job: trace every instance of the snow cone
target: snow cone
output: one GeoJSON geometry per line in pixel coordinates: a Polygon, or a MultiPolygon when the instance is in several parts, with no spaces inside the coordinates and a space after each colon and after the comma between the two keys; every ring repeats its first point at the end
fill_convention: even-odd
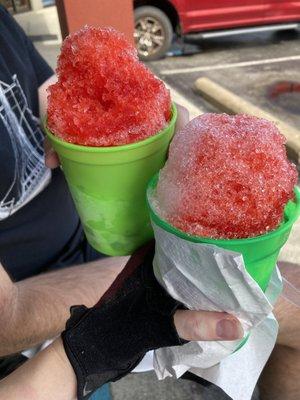
{"type": "Polygon", "coordinates": [[[58,62],[57,74],[58,82],[49,88],[47,119],[45,129],[52,146],[58,154],[69,187],[89,243],[100,252],[110,255],[128,255],[152,237],[152,230],[147,209],[145,195],[147,182],[164,164],[170,142],[174,133],[177,114],[176,107],[172,106],[169,92],[161,81],[154,76],[138,59],[136,50],[122,34],[111,28],[103,29],[86,27],[64,40],[58,62]]]}
{"type": "Polygon", "coordinates": [[[246,270],[257,283],[264,292],[267,288],[280,251],[287,240],[293,224],[300,215],[300,190],[296,187],[297,177],[296,167],[288,161],[285,148],[285,139],[274,124],[268,121],[245,115],[230,116],[223,114],[206,114],[194,119],[180,132],[175,136],[170,147],[169,158],[164,168],[150,182],[147,194],[152,223],[168,233],[192,243],[200,243],[214,245],[220,248],[242,254],[246,270]]]}

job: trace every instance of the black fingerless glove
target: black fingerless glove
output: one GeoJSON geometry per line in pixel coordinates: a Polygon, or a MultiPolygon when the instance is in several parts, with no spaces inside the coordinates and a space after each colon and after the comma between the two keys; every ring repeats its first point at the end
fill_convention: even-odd
{"type": "Polygon", "coordinates": [[[87,399],[99,387],[108,382],[118,380],[130,372],[140,361],[147,351],[163,347],[180,345],[186,342],[178,337],[173,320],[174,312],[179,308],[183,308],[181,304],[170,297],[157,281],[154,275],[152,264],[154,253],[154,242],[141,249],[132,256],[124,269],[109,289],[96,305],[89,309],[84,306],[75,306],[71,308],[71,316],[62,335],[65,350],[77,376],[79,400],[87,399]]]}

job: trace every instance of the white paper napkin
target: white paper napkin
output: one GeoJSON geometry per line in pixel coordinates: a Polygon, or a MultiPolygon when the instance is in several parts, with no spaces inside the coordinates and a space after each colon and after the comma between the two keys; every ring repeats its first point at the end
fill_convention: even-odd
{"type": "Polygon", "coordinates": [[[216,246],[205,244],[191,243],[163,230],[159,227],[154,225],[156,248],[154,260],[154,268],[155,274],[160,283],[164,286],[171,296],[185,304],[189,309],[215,311],[225,311],[236,316],[241,322],[248,339],[241,349],[235,352],[241,341],[202,342],[191,342],[183,346],[159,349],[154,352],[154,368],[159,379],[163,379],[168,376],[179,377],[188,370],[218,385],[230,396],[235,400],[249,400],[255,387],[259,376],[274,346],[278,330],[278,323],[272,315],[273,305],[282,290],[282,284],[279,271],[275,270],[266,293],[264,293],[248,273],[245,268],[242,255],[234,252],[222,249],[216,246]]]}

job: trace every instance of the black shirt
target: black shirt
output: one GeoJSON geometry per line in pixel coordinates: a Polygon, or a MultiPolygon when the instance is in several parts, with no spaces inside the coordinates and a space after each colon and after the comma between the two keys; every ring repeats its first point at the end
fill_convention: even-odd
{"type": "Polygon", "coordinates": [[[91,251],[87,247],[72,200],[69,194],[62,172],[58,169],[52,172],[44,166],[43,137],[37,118],[39,114],[38,105],[38,87],[54,73],[35,49],[31,42],[9,14],[0,5],[0,261],[13,278],[17,280],[33,275],[50,268],[64,266],[85,261],[90,258],[86,253],[91,251]]]}

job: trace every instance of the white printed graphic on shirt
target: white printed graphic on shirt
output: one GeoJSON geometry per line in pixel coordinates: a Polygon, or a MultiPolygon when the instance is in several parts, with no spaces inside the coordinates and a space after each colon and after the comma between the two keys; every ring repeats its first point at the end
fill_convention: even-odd
{"type": "Polygon", "coordinates": [[[3,122],[7,130],[14,154],[14,174],[13,179],[8,190],[0,200],[0,220],[5,219],[25,205],[44,189],[49,182],[51,177],[51,172],[44,164],[44,158],[43,143],[44,137],[39,125],[39,121],[28,107],[28,102],[16,76],[12,76],[12,83],[10,85],[0,81],[0,118],[3,122]],[[12,197],[12,192],[17,194],[12,197]]]}

